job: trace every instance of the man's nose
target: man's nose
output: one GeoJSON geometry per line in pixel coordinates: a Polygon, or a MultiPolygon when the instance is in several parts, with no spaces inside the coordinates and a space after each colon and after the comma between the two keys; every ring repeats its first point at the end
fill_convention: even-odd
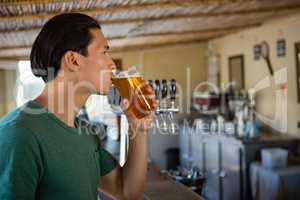
{"type": "Polygon", "coordinates": [[[114,70],[115,68],[116,70],[116,65],[110,55],[108,55],[108,60],[110,69],[114,70]]]}
{"type": "Polygon", "coordinates": [[[111,70],[115,70],[116,68],[116,66],[114,62],[112,61],[109,66],[111,70]]]}

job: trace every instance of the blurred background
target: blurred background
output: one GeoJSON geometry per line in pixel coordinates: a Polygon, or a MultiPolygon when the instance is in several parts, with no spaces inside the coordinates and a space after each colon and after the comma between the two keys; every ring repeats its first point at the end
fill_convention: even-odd
{"type": "MultiPolygon", "coordinates": [[[[79,1],[59,0],[40,1],[36,0],[5,0],[0,3],[0,117],[38,95],[44,87],[43,81],[33,76],[31,72],[29,58],[32,43],[45,22],[53,16],[63,12],[81,12],[89,15],[98,20],[111,48],[111,54],[118,68],[124,70],[131,66],[140,66],[139,70],[146,80],[150,81],[160,105],[156,112],[156,117],[149,135],[149,162],[158,175],[186,186],[180,190],[177,185],[168,184],[164,191],[181,191],[174,199],[276,199],[295,199],[299,195],[300,181],[299,141],[300,129],[300,0],[284,0],[280,1],[262,0],[153,0],[144,1],[134,0],[79,1]]],[[[95,127],[104,145],[123,165],[126,161],[126,154],[129,144],[127,135],[128,127],[126,119],[119,110],[120,98],[116,90],[112,89],[110,97],[93,95],[79,114],[95,127]]],[[[146,192],[149,197],[155,193],[156,182],[148,181],[146,192]]],[[[155,199],[168,199],[161,196],[155,199]]]]}

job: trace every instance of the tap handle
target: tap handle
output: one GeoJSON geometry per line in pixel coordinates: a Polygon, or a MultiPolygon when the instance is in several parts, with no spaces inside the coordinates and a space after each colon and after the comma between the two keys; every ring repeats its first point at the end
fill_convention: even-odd
{"type": "Polygon", "coordinates": [[[160,92],[161,90],[160,85],[160,81],[159,80],[155,80],[155,91],[154,89],[155,93],[155,96],[157,100],[160,100],[160,92]]]}
{"type": "Polygon", "coordinates": [[[170,85],[170,90],[171,100],[174,101],[175,101],[177,87],[176,89],[176,80],[174,79],[172,79],[170,85]]]}
{"type": "Polygon", "coordinates": [[[166,98],[168,93],[168,88],[167,81],[166,80],[162,80],[162,82],[161,95],[162,99],[166,98]]]}

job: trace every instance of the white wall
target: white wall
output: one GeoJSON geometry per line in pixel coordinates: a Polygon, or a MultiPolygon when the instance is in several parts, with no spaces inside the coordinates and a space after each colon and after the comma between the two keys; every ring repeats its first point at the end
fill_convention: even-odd
{"type": "Polygon", "coordinates": [[[228,83],[229,79],[228,72],[228,59],[230,56],[242,54],[244,55],[245,63],[245,85],[247,89],[259,85],[261,86],[269,84],[269,87],[261,90],[257,93],[257,111],[266,118],[268,123],[275,128],[293,135],[300,136],[300,131],[297,127],[297,124],[300,119],[300,105],[297,101],[296,82],[295,43],[300,41],[300,14],[299,14],[280,19],[275,19],[266,23],[260,27],[250,29],[224,37],[210,41],[210,43],[214,48],[215,53],[220,54],[221,60],[221,82],[228,83]],[[255,61],[253,57],[253,46],[262,41],[267,41],[270,48],[270,57],[275,73],[275,78],[270,77],[266,63],[261,58],[259,61],[255,61]],[[277,57],[276,50],[276,41],[282,38],[286,40],[286,57],[277,57]],[[282,85],[287,87],[287,91],[281,90],[282,85]],[[287,94],[287,98],[283,97],[287,94]]]}

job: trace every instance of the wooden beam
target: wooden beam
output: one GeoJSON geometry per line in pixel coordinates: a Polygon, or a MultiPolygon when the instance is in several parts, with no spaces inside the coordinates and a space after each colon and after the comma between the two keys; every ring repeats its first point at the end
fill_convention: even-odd
{"type": "Polygon", "coordinates": [[[12,6],[19,5],[35,4],[42,3],[47,4],[54,3],[67,2],[71,2],[71,0],[49,0],[45,1],[39,0],[2,0],[1,4],[5,6],[9,6],[14,5],[12,6]]]}
{"type": "MultiPolygon", "coordinates": [[[[158,36],[174,34],[178,34],[182,35],[186,34],[199,33],[216,32],[221,31],[239,31],[243,29],[250,28],[252,28],[257,27],[261,25],[261,23],[249,23],[247,24],[242,25],[238,25],[223,27],[216,28],[210,29],[198,30],[186,31],[176,32],[172,32],[154,33],[148,33],[140,35],[134,36],[135,37],[153,36],[158,36]]],[[[112,38],[115,39],[119,39],[117,38],[112,38]]],[[[124,37],[119,37],[122,38],[124,37]]]]}
{"type": "MultiPolygon", "coordinates": [[[[206,6],[213,5],[214,5],[215,1],[205,1],[179,0],[181,1],[176,1],[157,3],[152,3],[133,5],[129,5],[117,7],[102,8],[84,9],[72,10],[72,12],[82,12],[91,16],[101,14],[114,13],[122,11],[149,10],[147,9],[164,8],[192,7],[194,6],[203,5],[203,1],[204,2],[208,5],[206,6]]],[[[12,20],[41,19],[48,19],[54,16],[55,15],[62,13],[60,12],[52,12],[50,13],[35,14],[31,14],[8,16],[2,16],[0,17],[4,20],[12,20]]],[[[274,8],[273,7],[269,8],[264,8],[248,9],[244,9],[240,11],[233,11],[233,13],[256,12],[263,12],[272,10],[278,8],[274,8]]],[[[232,12],[224,11],[226,12],[210,13],[203,13],[201,14],[205,16],[231,14],[232,12]]],[[[279,5],[278,9],[282,9],[295,7],[299,6],[300,3],[297,4],[280,6],[279,5]]]]}
{"type": "Polygon", "coordinates": [[[24,48],[20,48],[16,49],[18,48],[2,49],[1,47],[0,54],[0,58],[4,59],[20,57],[29,56],[31,49],[31,47],[22,47],[24,48]]]}
{"type": "Polygon", "coordinates": [[[138,45],[131,45],[122,47],[114,48],[112,51],[112,53],[116,53],[124,51],[138,51],[148,49],[156,48],[160,47],[173,46],[187,44],[191,44],[196,43],[205,42],[210,39],[213,39],[218,37],[220,36],[217,36],[213,37],[205,39],[195,39],[187,41],[170,42],[157,44],[138,45]]]}
{"type": "MultiPolygon", "coordinates": [[[[70,13],[71,12],[84,12],[85,14],[92,15],[99,14],[104,13],[102,14],[119,11],[123,11],[132,10],[130,11],[145,9],[163,8],[176,7],[180,6],[181,7],[191,6],[206,3],[213,3],[228,2],[228,0],[170,0],[168,1],[166,0],[162,2],[150,3],[146,3],[132,5],[128,5],[109,7],[102,7],[86,9],[71,9],[70,13]]],[[[48,12],[36,14],[25,14],[21,15],[5,16],[1,16],[1,19],[5,20],[32,19],[42,19],[46,18],[47,19],[52,17],[58,14],[62,13],[58,11],[54,12],[56,11],[52,12],[48,12]]],[[[19,4],[19,3],[15,5],[21,6],[19,4]]],[[[1,6],[4,7],[3,3],[1,6]]],[[[10,6],[10,4],[7,5],[10,6]]]]}
{"type": "MultiPolygon", "coordinates": [[[[229,31],[238,31],[247,28],[252,28],[261,25],[260,23],[248,23],[248,24],[228,26],[226,27],[220,27],[211,29],[199,30],[186,31],[176,32],[169,32],[157,33],[153,33],[138,35],[132,37],[128,37],[124,36],[125,37],[120,37],[106,38],[109,40],[119,39],[130,38],[135,38],[149,36],[167,36],[174,35],[174,34],[183,36],[189,34],[202,34],[214,32],[229,31]]],[[[32,46],[25,46],[21,45],[23,46],[1,46],[0,45],[1,49],[7,50],[8,49],[13,49],[11,50],[17,49],[28,48],[32,46]]]]}
{"type": "MultiPolygon", "coordinates": [[[[191,44],[196,43],[205,42],[209,40],[218,38],[224,36],[223,34],[214,36],[204,39],[193,39],[185,41],[169,42],[165,42],[157,44],[138,45],[131,45],[120,47],[113,48],[111,51],[113,53],[125,51],[138,51],[146,49],[162,47],[167,46],[171,46],[187,44],[191,44]]],[[[0,55],[0,60],[29,60],[29,56],[28,56],[22,55],[24,56],[15,56],[1,57],[0,55]]]]}
{"type": "Polygon", "coordinates": [[[0,56],[0,61],[16,61],[25,60],[29,60],[30,59],[29,56],[0,56]]]}
{"type": "MultiPolygon", "coordinates": [[[[2,0],[1,5],[4,6],[19,6],[31,4],[41,4],[45,5],[55,3],[66,3],[75,2],[72,0],[46,0],[48,1],[40,0],[2,0]]],[[[189,3],[193,2],[206,3],[212,3],[210,2],[217,3],[227,3],[231,2],[248,1],[253,1],[251,0],[165,0],[158,2],[154,3],[144,2],[137,5],[141,5],[157,4],[170,3],[180,3],[185,2],[189,3]]]]}
{"type": "Polygon", "coordinates": [[[166,16],[156,17],[138,17],[134,19],[116,19],[101,21],[100,19],[99,22],[101,24],[111,24],[130,23],[135,22],[139,23],[151,21],[170,20],[187,19],[191,18],[206,17],[215,17],[222,16],[226,17],[229,16],[240,15],[255,14],[281,11],[294,10],[299,10],[300,8],[300,3],[299,1],[299,5],[294,6],[282,6],[274,8],[268,8],[248,9],[244,10],[244,9],[240,10],[230,11],[226,11],[211,13],[205,13],[185,14],[179,14],[166,16]]]}
{"type": "MultiPolygon", "coordinates": [[[[133,5],[129,5],[117,7],[100,8],[86,9],[80,9],[70,11],[72,12],[81,12],[91,16],[102,14],[107,14],[120,12],[127,11],[134,11],[145,10],[145,13],[149,9],[162,8],[160,9],[168,8],[172,9],[173,8],[192,8],[195,6],[199,6],[205,3],[207,7],[208,6],[216,4],[217,1],[219,3],[223,1],[213,0],[176,0],[168,2],[169,1],[158,3],[149,3],[133,5]]],[[[261,8],[244,9],[231,11],[205,12],[199,13],[196,15],[205,16],[212,16],[229,15],[236,14],[255,13],[262,12],[275,11],[285,9],[291,9],[300,7],[300,1],[295,3],[286,5],[282,5],[276,6],[276,3],[274,3],[273,7],[261,8]]],[[[31,14],[8,16],[1,16],[1,20],[23,20],[48,19],[58,14],[61,14],[61,12],[53,12],[49,13],[31,14]]],[[[101,23],[119,23],[114,20],[109,20],[108,21],[104,21],[101,23]]],[[[232,4],[236,1],[228,1],[228,0],[224,2],[229,2],[232,4]]],[[[146,19],[148,18],[135,18],[138,20],[146,19]]],[[[164,17],[158,17],[154,19],[161,19],[164,17]]],[[[167,19],[173,16],[166,16],[167,19]]],[[[183,15],[186,16],[193,16],[191,15],[183,15]]],[[[150,19],[154,18],[149,18],[150,19]]]]}
{"type": "MultiPolygon", "coordinates": [[[[131,45],[119,47],[116,47],[111,50],[112,53],[124,51],[130,50],[128,51],[139,51],[143,49],[155,48],[160,47],[177,45],[188,44],[196,43],[200,42],[204,42],[208,40],[223,36],[224,35],[218,35],[216,36],[204,39],[193,39],[185,41],[169,42],[164,42],[157,44],[149,44],[145,45],[141,44],[137,45],[131,45]]],[[[9,56],[0,56],[0,61],[3,60],[3,61],[12,60],[28,60],[30,59],[29,56],[23,55],[13,55],[9,56]]]]}
{"type": "MultiPolygon", "coordinates": [[[[284,6],[280,6],[273,8],[262,8],[248,9],[244,10],[244,9],[232,11],[225,11],[213,13],[205,13],[185,14],[171,15],[167,16],[155,17],[138,17],[134,19],[118,19],[98,20],[100,24],[108,24],[139,23],[145,23],[153,21],[170,20],[186,19],[190,19],[202,17],[212,17],[225,16],[223,17],[238,15],[246,15],[255,14],[266,13],[270,12],[270,14],[274,12],[281,11],[285,12],[288,11],[295,12],[300,10],[300,1],[299,4],[291,6],[292,5],[284,6]]],[[[43,26],[31,26],[27,28],[11,29],[0,30],[0,33],[6,33],[22,31],[27,30],[37,30],[41,28],[43,26]]],[[[46,16],[39,16],[43,19],[47,19],[50,18],[48,15],[46,16]]],[[[93,16],[94,15],[88,12],[90,11],[85,11],[82,13],[85,13],[91,16],[93,16]]],[[[6,19],[9,20],[18,20],[13,17],[11,18],[13,19],[6,19]]],[[[108,13],[110,12],[104,11],[108,13]]],[[[55,15],[50,15],[53,16],[55,15]]]]}
{"type": "Polygon", "coordinates": [[[31,48],[31,45],[17,45],[15,46],[5,46],[1,47],[0,45],[0,48],[3,50],[0,50],[0,52],[10,50],[15,50],[27,48],[31,48]]]}
{"type": "MultiPolygon", "coordinates": [[[[185,36],[178,34],[173,34],[162,36],[153,36],[152,35],[153,39],[151,39],[151,36],[146,36],[143,38],[147,38],[147,42],[143,43],[133,42],[128,41],[131,40],[143,39],[142,37],[138,38],[128,38],[123,40],[128,40],[127,44],[122,46],[118,46],[114,45],[112,48],[112,52],[117,52],[131,50],[129,51],[134,51],[144,49],[154,48],[158,47],[174,45],[189,44],[193,43],[202,42],[220,37],[221,37],[228,34],[234,33],[240,31],[239,29],[231,29],[233,30],[216,32],[209,33],[204,37],[203,33],[199,33],[199,35],[197,38],[196,35],[198,33],[194,33],[186,34],[192,36],[190,35],[195,34],[195,37],[191,37],[187,38],[185,36]],[[164,37],[167,39],[158,41],[157,37],[164,37]],[[169,37],[178,38],[180,39],[174,39],[170,40],[168,39],[169,37]],[[154,41],[156,42],[152,42],[152,40],[154,41]]],[[[29,55],[20,55],[22,54],[17,55],[3,56],[0,49],[0,60],[6,60],[10,59],[15,60],[24,60],[29,59],[29,55]]],[[[20,51],[20,50],[24,52],[29,52],[30,51],[30,47],[25,47],[22,49],[14,49],[20,51]]]]}
{"type": "MultiPolygon", "coordinates": [[[[209,39],[215,37],[230,33],[232,31],[222,31],[217,32],[211,32],[189,33],[184,35],[182,34],[174,34],[158,36],[150,36],[131,38],[116,39],[109,41],[110,46],[111,44],[112,51],[123,49],[129,47],[129,46],[133,48],[137,46],[139,47],[148,46],[146,47],[153,46],[157,46],[165,44],[181,43],[193,41],[201,41],[209,39]]],[[[17,48],[4,49],[0,50],[0,59],[6,60],[10,58],[14,59],[19,58],[28,58],[30,53],[31,47],[29,46],[24,46],[22,47],[20,46],[17,48]]]]}
{"type": "Polygon", "coordinates": [[[159,42],[157,42],[158,38],[163,37],[164,37],[164,35],[148,36],[141,37],[140,38],[146,40],[142,45],[135,41],[140,37],[132,38],[131,42],[130,39],[126,39],[129,41],[123,46],[119,46],[113,45],[112,50],[112,52],[115,52],[127,50],[145,49],[149,48],[160,47],[166,45],[188,44],[189,43],[201,42],[221,37],[229,34],[233,34],[245,29],[229,29],[225,31],[220,30],[217,32],[209,32],[205,33],[189,32],[184,35],[173,33],[174,34],[165,35],[166,40],[162,40],[159,42]],[[174,38],[170,40],[171,37],[174,38]]]}

